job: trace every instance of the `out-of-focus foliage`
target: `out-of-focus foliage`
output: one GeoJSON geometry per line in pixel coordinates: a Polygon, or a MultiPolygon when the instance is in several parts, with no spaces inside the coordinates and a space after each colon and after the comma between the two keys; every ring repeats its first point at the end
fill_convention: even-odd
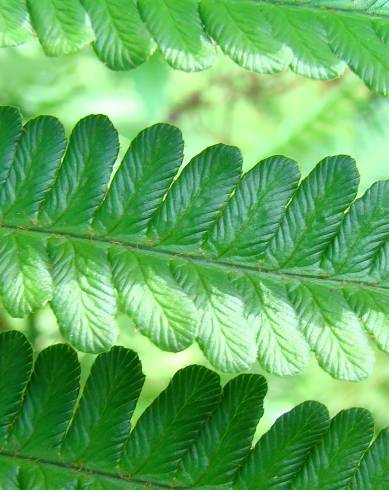
{"type": "MultiPolygon", "coordinates": [[[[299,161],[304,175],[324,156],[339,153],[350,154],[358,161],[363,190],[377,179],[389,177],[389,101],[371,93],[350,74],[342,81],[326,82],[311,82],[288,73],[272,77],[264,77],[242,71],[226,60],[204,73],[187,74],[171,70],[156,56],[138,69],[128,73],[112,72],[97,62],[90,49],[64,58],[50,60],[36,47],[27,45],[21,48],[0,51],[2,74],[0,79],[1,103],[19,106],[26,119],[39,114],[49,114],[59,117],[69,131],[79,118],[91,113],[106,113],[119,130],[124,147],[144,127],[160,121],[170,122],[182,128],[187,144],[185,161],[206,146],[220,142],[239,146],[243,153],[246,169],[267,156],[282,153],[299,161]]],[[[270,394],[266,403],[267,414],[260,424],[265,428],[281,413],[308,398],[324,401],[329,407],[332,414],[341,409],[357,405],[366,407],[372,411],[380,428],[388,424],[387,408],[389,401],[389,367],[383,356],[378,353],[378,362],[370,379],[356,385],[332,380],[312,362],[304,374],[291,378],[269,377],[270,394]]],[[[156,348],[135,329],[129,332],[127,316],[122,322],[120,343],[140,353],[148,379],[144,388],[138,412],[165,386],[173,373],[180,367],[195,362],[207,364],[196,346],[178,354],[163,353],[156,348]]],[[[16,327],[27,333],[39,350],[60,338],[55,336],[54,319],[49,311],[43,310],[28,321],[12,320],[2,313],[1,329],[16,327]]],[[[84,355],[83,362],[88,365],[93,357],[84,355]]]]}

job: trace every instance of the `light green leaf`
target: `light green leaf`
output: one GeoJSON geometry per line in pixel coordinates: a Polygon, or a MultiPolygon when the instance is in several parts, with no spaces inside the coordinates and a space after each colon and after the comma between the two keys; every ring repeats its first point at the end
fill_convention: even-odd
{"type": "Polygon", "coordinates": [[[52,268],[53,286],[54,290],[52,306],[59,322],[62,334],[72,345],[87,352],[100,352],[109,348],[116,340],[118,333],[115,321],[116,311],[116,299],[111,278],[111,271],[108,261],[106,249],[92,246],[86,241],[61,238],[53,238],[49,241],[48,248],[52,268]]]}
{"type": "Polygon", "coordinates": [[[0,228],[0,290],[5,308],[15,317],[22,317],[43,306],[52,298],[52,281],[49,269],[49,263],[46,250],[46,241],[44,237],[36,236],[28,232],[4,230],[0,228]]]}
{"type": "Polygon", "coordinates": [[[374,366],[374,354],[363,332],[359,319],[349,307],[342,294],[342,290],[337,287],[323,287],[318,281],[295,285],[290,287],[290,297],[298,315],[300,328],[314,353],[320,365],[335,378],[357,381],[366,378],[371,372],[374,366]]]}
{"type": "Polygon", "coordinates": [[[48,56],[54,56],[65,55],[77,51],[94,40],[93,32],[90,25],[90,21],[79,0],[27,0],[27,3],[31,17],[31,22],[38,36],[44,50],[48,56]]]}
{"type": "Polygon", "coordinates": [[[276,73],[289,68],[295,72],[309,78],[327,80],[341,77],[347,66],[372,89],[385,95],[389,95],[389,12],[386,2],[358,1],[292,0],[288,2],[273,0],[132,0],[27,0],[29,15],[22,0],[0,0],[0,46],[15,45],[29,40],[36,34],[46,53],[51,56],[58,56],[80,50],[87,44],[93,43],[97,56],[109,67],[116,70],[130,70],[146,61],[156,45],[165,59],[173,68],[186,71],[198,71],[212,66],[218,59],[217,44],[226,55],[243,68],[260,73],[276,73]]]}
{"type": "Polygon", "coordinates": [[[255,331],[251,326],[245,315],[244,303],[232,285],[225,281],[225,275],[220,271],[211,267],[180,261],[176,261],[172,263],[174,277],[189,297],[193,299],[199,324],[198,342],[205,355],[213,365],[226,372],[238,372],[249,368],[256,358],[255,331]]]}
{"type": "Polygon", "coordinates": [[[345,289],[345,296],[347,301],[356,314],[360,317],[365,328],[373,337],[379,348],[385,352],[389,352],[389,329],[388,320],[389,306],[385,292],[379,290],[375,291],[367,290],[359,290],[352,287],[345,289]]]}
{"type": "Polygon", "coordinates": [[[202,20],[199,13],[199,0],[166,0],[139,0],[138,4],[141,15],[167,62],[174,68],[186,71],[195,71],[204,69],[212,65],[216,58],[214,50],[203,28],[202,20]]]}
{"type": "Polygon", "coordinates": [[[285,286],[272,278],[258,279],[257,275],[252,273],[245,273],[236,279],[235,285],[244,299],[244,303],[247,307],[246,314],[251,327],[256,331],[258,354],[258,361],[266,371],[273,373],[282,373],[290,375],[298,373],[304,369],[308,363],[310,354],[308,345],[299,329],[299,320],[294,309],[291,304],[285,286]]]}
{"type": "Polygon", "coordinates": [[[26,4],[25,4],[24,0],[0,0],[0,47],[15,46],[31,40],[32,36],[30,20],[26,4]]]}
{"type": "Polygon", "coordinates": [[[169,261],[156,260],[152,257],[146,255],[140,259],[137,255],[130,251],[116,250],[111,250],[110,258],[115,286],[119,294],[124,309],[132,318],[143,334],[150,338],[155,343],[165,350],[172,351],[180,351],[193,343],[197,333],[196,311],[193,303],[177,282],[169,267],[169,261]]]}

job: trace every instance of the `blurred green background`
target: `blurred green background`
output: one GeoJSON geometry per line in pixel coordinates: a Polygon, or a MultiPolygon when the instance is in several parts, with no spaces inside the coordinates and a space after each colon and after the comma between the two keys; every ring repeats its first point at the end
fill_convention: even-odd
{"type": "MultiPolygon", "coordinates": [[[[96,59],[90,50],[60,59],[50,59],[44,56],[39,47],[33,45],[15,49],[0,50],[2,73],[0,80],[1,104],[18,106],[26,119],[42,114],[57,115],[69,132],[80,118],[91,113],[103,113],[109,116],[120,133],[123,153],[133,137],[146,126],[162,121],[177,125],[183,132],[186,143],[186,159],[212,144],[221,142],[238,146],[242,150],[246,170],[261,159],[274,154],[284,154],[298,161],[304,175],[324,156],[342,153],[351,154],[357,161],[361,176],[361,192],[377,179],[389,178],[389,100],[371,93],[349,72],[344,79],[330,82],[310,81],[289,73],[267,77],[246,72],[225,60],[206,72],[190,74],[173,71],[155,55],[149,62],[133,72],[112,72],[96,59]]],[[[361,405],[371,410],[376,419],[378,428],[389,425],[389,358],[378,352],[376,367],[370,378],[360,384],[345,383],[334,380],[320,369],[314,359],[304,373],[295,377],[283,378],[267,375],[270,390],[265,403],[265,415],[259,427],[261,433],[282,413],[303,400],[316,399],[326,404],[333,415],[343,408],[361,405]]],[[[139,333],[128,317],[119,318],[121,329],[119,343],[135,350],[139,353],[148,378],[137,414],[164,388],[176,370],[191,363],[207,364],[197,346],[177,354],[161,352],[139,333]]],[[[38,351],[50,344],[61,341],[54,316],[48,308],[25,320],[12,319],[0,310],[0,330],[16,328],[26,333],[38,351]]],[[[79,354],[87,372],[94,356],[79,354]]]]}

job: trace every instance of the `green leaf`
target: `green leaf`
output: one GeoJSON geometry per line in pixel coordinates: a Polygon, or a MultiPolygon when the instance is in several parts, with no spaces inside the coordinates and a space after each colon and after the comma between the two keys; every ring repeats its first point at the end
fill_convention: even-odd
{"type": "MultiPolygon", "coordinates": [[[[333,79],[341,76],[345,68],[342,58],[338,59],[332,48],[332,45],[328,43],[327,32],[327,27],[320,14],[316,14],[311,11],[302,9],[298,10],[292,7],[286,7],[280,12],[276,4],[263,6],[262,13],[263,17],[268,21],[276,39],[288,47],[292,55],[290,63],[290,68],[296,73],[315,79],[333,79]]],[[[335,12],[332,16],[336,18],[335,12]]]]}
{"type": "Polygon", "coordinates": [[[130,70],[147,61],[156,44],[165,59],[173,68],[186,71],[204,70],[217,62],[219,52],[215,49],[217,44],[223,53],[245,69],[263,74],[282,72],[288,68],[301,75],[314,79],[328,80],[341,77],[347,66],[372,89],[385,95],[389,95],[389,11],[386,3],[363,0],[357,2],[322,0],[281,2],[276,0],[129,0],[27,0],[28,10],[22,0],[0,0],[0,46],[16,45],[30,40],[35,32],[46,53],[51,56],[57,56],[80,50],[87,44],[93,43],[96,54],[107,66],[115,70],[130,70]]]}
{"type": "Polygon", "coordinates": [[[0,290],[5,308],[15,317],[23,317],[45,304],[52,298],[52,280],[49,269],[49,262],[46,250],[46,240],[26,232],[0,229],[0,290]]]}
{"type": "Polygon", "coordinates": [[[39,38],[39,40],[45,52],[49,56],[54,56],[65,55],[79,50],[94,40],[94,38],[89,19],[79,0],[27,0],[27,4],[31,15],[31,22],[39,38]]]}
{"type": "MultiPolygon", "coordinates": [[[[388,81],[389,65],[387,57],[388,39],[389,26],[388,21],[388,11],[386,6],[381,12],[367,11],[365,15],[373,14],[371,18],[367,22],[364,16],[346,14],[333,16],[324,15],[323,19],[330,45],[339,58],[345,61],[353,72],[361,78],[365,82],[367,86],[381,93],[388,94],[388,81]],[[378,18],[374,15],[378,14],[378,18]]],[[[364,4],[370,4],[366,0],[364,4]]]]}
{"type": "Polygon", "coordinates": [[[245,262],[249,265],[256,263],[266,249],[278,226],[287,204],[297,188],[300,177],[296,163],[284,157],[277,156],[269,158],[258,164],[243,176],[237,186],[234,194],[229,200],[216,224],[209,235],[208,241],[204,245],[215,257],[224,261],[233,261],[245,262]]]}
{"type": "Polygon", "coordinates": [[[354,161],[349,157],[338,156],[340,157],[329,157],[319,163],[310,174],[301,184],[290,205],[276,235],[270,244],[266,256],[265,262],[271,269],[301,269],[318,264],[324,251],[339,227],[342,215],[356,196],[359,180],[354,161]]]}
{"type": "Polygon", "coordinates": [[[247,272],[237,277],[234,283],[244,299],[244,304],[247,308],[246,315],[255,329],[258,352],[258,360],[264,369],[270,372],[282,373],[286,375],[293,375],[303,370],[309,362],[310,351],[307,343],[299,328],[299,320],[289,298],[285,285],[270,277],[258,278],[256,274],[247,272]]]}
{"type": "Polygon", "coordinates": [[[113,179],[109,193],[96,214],[93,226],[94,231],[97,236],[106,236],[125,239],[129,241],[145,237],[146,230],[152,216],[161,205],[164,197],[182,163],[184,145],[180,131],[176,128],[165,124],[157,124],[141,132],[134,140],[131,145],[113,179]],[[146,201],[144,197],[146,192],[151,198],[146,201]],[[132,210],[131,217],[127,211],[132,210]]]}
{"type": "Polygon", "coordinates": [[[389,450],[388,429],[384,429],[379,435],[362,459],[359,470],[355,475],[351,488],[361,490],[385,490],[389,484],[389,450]]]}
{"type": "Polygon", "coordinates": [[[13,421],[16,414],[20,408],[24,391],[29,378],[31,374],[32,364],[32,353],[30,345],[21,333],[15,331],[6,335],[0,335],[0,350],[2,354],[0,361],[0,372],[3,375],[0,380],[0,444],[2,445],[7,437],[8,427],[13,421]],[[14,389],[9,389],[10,384],[14,389]]]}
{"type": "Polygon", "coordinates": [[[143,414],[129,437],[124,456],[122,467],[126,473],[133,475],[137,479],[152,479],[169,482],[176,471],[183,457],[195,442],[204,426],[220,400],[220,387],[217,375],[204,368],[196,366],[190,366],[178,372],[173,378],[168,387],[143,414]]]}
{"type": "Polygon", "coordinates": [[[309,454],[308,458],[294,482],[293,487],[297,489],[319,489],[326,488],[341,489],[348,486],[363,455],[368,448],[373,435],[373,421],[369,412],[363,409],[355,408],[341,412],[332,419],[329,430],[309,454]]]}
{"type": "Polygon", "coordinates": [[[100,352],[106,350],[115,343],[118,333],[115,321],[116,311],[116,299],[111,277],[111,272],[105,248],[91,246],[88,242],[61,238],[53,238],[49,241],[48,248],[52,268],[53,286],[53,295],[52,306],[58,320],[62,334],[76,347],[87,352],[100,352]]]}
{"type": "Polygon", "coordinates": [[[20,116],[13,108],[0,110],[0,150],[5,156],[0,165],[0,254],[0,293],[4,307],[14,316],[24,316],[50,302],[64,337],[81,351],[100,352],[111,348],[118,335],[116,316],[119,309],[127,313],[143,334],[163,350],[178,352],[197,342],[213,366],[223,372],[239,372],[250,368],[256,359],[265,370],[280,375],[298,374],[308,363],[311,350],[324,370],[339,379],[357,381],[366,378],[374,367],[374,355],[365,329],[384,352],[389,352],[389,219],[388,181],[378,182],[357,200],[359,177],[354,160],[346,155],[327,157],[300,183],[296,164],[284,156],[275,156],[258,163],[247,174],[241,175],[242,158],[237,148],[217,144],[201,152],[182,168],[183,144],[179,129],[160,123],[139,133],[121,162],[117,163],[118,135],[106,116],[89,116],[78,123],[71,136],[67,149],[62,127],[54,118],[42,117],[27,123],[21,135],[20,116]]]}
{"type": "Polygon", "coordinates": [[[72,132],[65,156],[46,197],[45,201],[40,208],[39,222],[44,226],[64,230],[73,230],[78,226],[88,230],[95,211],[102,199],[118,152],[118,135],[108,118],[104,116],[90,116],[81,120],[72,132]]]}
{"type": "Polygon", "coordinates": [[[108,353],[103,354],[96,359],[84,389],[82,398],[63,442],[62,452],[66,460],[81,466],[89,466],[97,470],[109,469],[115,466],[120,459],[122,449],[126,439],[130,419],[134,411],[144,381],[144,377],[139,360],[136,354],[121,347],[115,347],[108,353]]]}
{"type": "Polygon", "coordinates": [[[110,256],[114,281],[123,309],[131,316],[141,332],[162,348],[169,351],[179,351],[191,345],[196,338],[197,330],[196,311],[193,303],[180,287],[170,269],[168,261],[157,260],[153,257],[146,256],[141,259],[135,254],[125,251],[112,249],[110,256]]]}
{"type": "Polygon", "coordinates": [[[96,39],[94,46],[97,55],[109,68],[117,70],[129,70],[134,68],[145,62],[152,53],[153,49],[153,42],[146,28],[143,23],[137,8],[137,0],[80,0],[89,16],[95,33],[96,39]]]}
{"type": "Polygon", "coordinates": [[[182,0],[178,2],[174,0],[138,0],[141,15],[167,62],[174,68],[186,71],[195,71],[204,69],[212,65],[216,58],[214,50],[203,28],[202,20],[199,14],[199,0],[182,0]]]}
{"type": "Polygon", "coordinates": [[[223,52],[239,65],[250,71],[269,74],[278,72],[287,68],[292,56],[287,47],[273,36],[270,25],[266,20],[262,11],[255,2],[249,1],[234,2],[222,0],[218,2],[211,0],[203,0],[200,4],[200,11],[206,24],[206,28],[208,32],[221,48],[223,52]]]}
{"type": "Polygon", "coordinates": [[[172,262],[173,273],[178,283],[189,297],[193,299],[199,324],[197,336],[198,342],[205,355],[214,366],[219,366],[222,370],[237,372],[248,369],[255,360],[256,355],[255,338],[255,331],[251,326],[245,315],[244,303],[235,291],[234,286],[227,281],[223,272],[208,266],[178,261],[172,262]]]}
{"type": "MultiPolygon", "coordinates": [[[[64,129],[56,118],[42,116],[30,121],[24,126],[23,131],[17,145],[15,154],[12,161],[12,152],[4,156],[9,159],[5,163],[7,175],[1,186],[0,205],[0,215],[13,221],[16,226],[27,226],[36,220],[39,208],[54,178],[62,158],[66,143],[64,129]]],[[[9,145],[13,145],[15,134],[6,134],[9,145]]],[[[15,125],[19,120],[19,116],[15,115],[15,125]]]]}
{"type": "Polygon", "coordinates": [[[249,453],[256,426],[263,413],[263,399],[268,388],[264,379],[254,375],[240,375],[231,381],[224,387],[222,401],[209,422],[205,427],[199,438],[184,458],[177,478],[179,482],[190,487],[207,487],[230,484],[233,480],[237,469],[243,462],[249,453]]]}
{"type": "Polygon", "coordinates": [[[22,132],[22,122],[20,114],[16,108],[8,107],[0,107],[0,157],[2,164],[0,172],[0,188],[2,188],[3,182],[7,177],[14,158],[18,141],[22,132]]]}
{"type": "Polygon", "coordinates": [[[271,489],[284,488],[292,483],[313,447],[317,445],[322,437],[328,430],[330,421],[327,409],[317,402],[304,402],[280,417],[266,434],[262,437],[253,450],[238,475],[236,487],[241,490],[254,490],[258,488],[267,488],[271,489]]]}
{"type": "Polygon", "coordinates": [[[367,378],[374,365],[374,354],[364,334],[360,320],[346,302],[342,291],[338,286],[332,287],[323,287],[317,280],[303,284],[296,283],[290,287],[289,295],[297,313],[299,325],[307,341],[321,366],[334,377],[355,380],[367,378]]]}
{"type": "Polygon", "coordinates": [[[31,40],[32,36],[30,20],[27,8],[23,0],[0,0],[0,47],[15,46],[31,40]]]}
{"type": "Polygon", "coordinates": [[[266,382],[261,375],[244,374],[232,379],[222,390],[219,376],[205,367],[189,366],[177,372],[168,386],[146,409],[132,428],[131,421],[144,380],[140,362],[136,354],[122,347],[117,347],[97,357],[79,395],[80,369],[76,354],[69,346],[58,344],[42,351],[38,356],[32,373],[32,348],[20,332],[0,333],[0,428],[0,487],[8,489],[101,488],[108,490],[123,490],[147,488],[216,489],[228,488],[233,490],[297,488],[312,489],[386,489],[389,452],[389,430],[383,430],[373,443],[373,424],[370,414],[362,409],[350,409],[341,412],[330,421],[326,407],[316,402],[305,402],[281,416],[252,450],[252,443],[258,421],[263,413],[263,401],[266,391],[266,382]]]}
{"type": "Polygon", "coordinates": [[[370,270],[373,269],[375,260],[385,242],[389,226],[389,218],[388,214],[389,208],[389,181],[382,181],[374,184],[362,197],[355,201],[346,217],[343,221],[338,235],[329,248],[327,258],[323,260],[323,267],[328,270],[334,275],[341,277],[369,277],[370,270]]]}
{"type": "Polygon", "coordinates": [[[216,145],[205,150],[186,165],[182,172],[169,190],[166,199],[162,204],[150,224],[150,235],[153,242],[161,245],[164,249],[197,250],[210,226],[221,211],[240,176],[242,162],[240,152],[235,148],[222,145],[216,145]]]}
{"type": "Polygon", "coordinates": [[[68,346],[59,344],[48,348],[41,353],[35,363],[34,370],[24,395],[23,403],[12,426],[12,430],[8,430],[7,447],[10,452],[23,452],[26,456],[57,459],[58,451],[66,431],[78,393],[80,370],[76,353],[68,346]]]}

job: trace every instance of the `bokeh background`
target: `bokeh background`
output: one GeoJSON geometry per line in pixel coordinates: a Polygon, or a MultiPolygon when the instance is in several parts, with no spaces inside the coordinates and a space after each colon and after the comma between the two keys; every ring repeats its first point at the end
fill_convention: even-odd
{"type": "MultiPolygon", "coordinates": [[[[2,73],[0,77],[0,104],[18,106],[26,119],[42,114],[54,115],[60,119],[69,133],[79,118],[91,113],[103,113],[109,116],[120,133],[122,152],[141,129],[157,122],[169,122],[181,128],[186,142],[186,161],[205,147],[220,142],[238,146],[242,151],[246,170],[263,158],[276,154],[283,154],[298,161],[304,176],[324,156],[342,153],[352,155],[357,161],[361,177],[361,193],[376,179],[389,178],[389,100],[371,93],[349,72],[344,79],[328,82],[310,81],[289,73],[268,77],[246,72],[225,59],[208,71],[190,74],[173,71],[155,55],[146,64],[131,72],[112,72],[99,62],[89,48],[77,54],[59,59],[47,59],[37,45],[28,45],[21,48],[0,50],[2,73]]],[[[389,425],[389,357],[377,351],[377,365],[369,380],[356,384],[336,381],[320,369],[314,359],[304,373],[296,377],[282,378],[265,374],[269,385],[269,392],[265,402],[265,414],[259,426],[259,432],[266,430],[280,414],[306,399],[315,399],[327,404],[332,415],[344,408],[360,405],[371,410],[379,428],[389,425]]],[[[119,319],[121,330],[119,343],[139,352],[147,378],[137,416],[167,384],[176,370],[191,363],[207,364],[198,347],[194,346],[178,354],[161,352],[139,333],[128,317],[122,315],[119,319]]],[[[24,332],[38,351],[53,343],[62,341],[54,316],[48,307],[24,320],[11,318],[0,308],[0,330],[16,328],[24,332]]],[[[93,359],[93,355],[79,354],[86,375],[93,359]]],[[[253,371],[262,372],[258,366],[253,371]]]]}

